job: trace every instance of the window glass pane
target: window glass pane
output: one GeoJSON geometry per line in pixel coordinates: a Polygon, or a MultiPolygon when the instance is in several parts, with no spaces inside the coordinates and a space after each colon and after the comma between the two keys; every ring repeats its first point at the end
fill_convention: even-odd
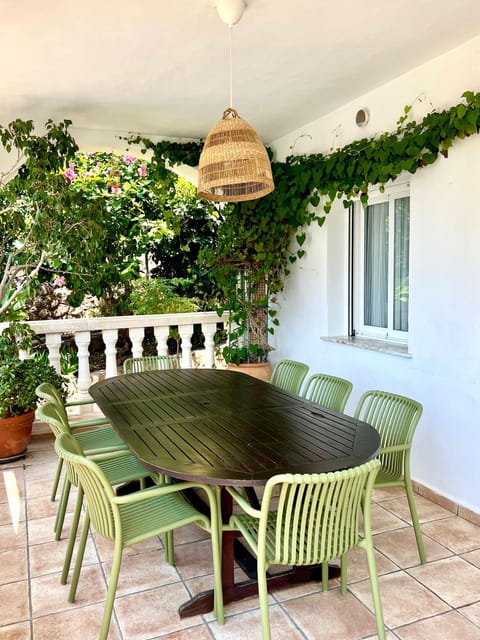
{"type": "Polygon", "coordinates": [[[409,209],[409,197],[401,198],[395,200],[395,224],[394,247],[394,300],[393,327],[395,330],[408,331],[408,311],[409,289],[409,226],[410,222],[409,209]]]}
{"type": "Polygon", "coordinates": [[[387,328],[388,314],[388,207],[388,202],[368,206],[365,215],[365,262],[364,285],[364,325],[387,328]]]}

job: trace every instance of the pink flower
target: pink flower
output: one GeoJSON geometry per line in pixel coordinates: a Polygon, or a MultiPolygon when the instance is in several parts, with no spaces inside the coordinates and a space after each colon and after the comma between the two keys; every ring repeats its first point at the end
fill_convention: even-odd
{"type": "Polygon", "coordinates": [[[68,166],[70,170],[71,168],[73,171],[75,167],[75,163],[73,162],[69,162],[68,166]]]}
{"type": "Polygon", "coordinates": [[[125,155],[124,158],[125,165],[126,164],[132,164],[134,161],[135,163],[135,158],[133,156],[129,155],[125,155]]]}
{"type": "Polygon", "coordinates": [[[53,283],[55,285],[53,286],[60,287],[65,286],[66,282],[66,280],[64,276],[56,276],[53,283]]]}
{"type": "Polygon", "coordinates": [[[113,186],[112,188],[111,186],[111,193],[113,194],[117,194],[121,192],[121,188],[117,186],[113,186]]]}
{"type": "Polygon", "coordinates": [[[65,179],[70,180],[68,181],[73,182],[76,180],[77,176],[78,175],[74,172],[73,168],[69,167],[69,168],[65,170],[64,175],[65,179]]]}
{"type": "Polygon", "coordinates": [[[145,177],[147,174],[147,166],[145,165],[141,165],[138,169],[138,175],[141,177],[145,177]]]}

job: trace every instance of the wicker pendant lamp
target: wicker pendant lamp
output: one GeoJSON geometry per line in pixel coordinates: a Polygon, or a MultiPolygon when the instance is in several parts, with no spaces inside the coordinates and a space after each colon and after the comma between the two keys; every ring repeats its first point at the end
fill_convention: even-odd
{"type": "Polygon", "coordinates": [[[274,186],[270,163],[267,152],[257,133],[245,120],[241,118],[233,107],[231,39],[232,27],[242,16],[245,5],[243,0],[217,0],[217,10],[221,19],[230,27],[230,107],[224,111],[223,117],[208,134],[200,157],[198,185],[198,196],[212,201],[237,202],[257,199],[266,195],[274,190],[274,186]]]}

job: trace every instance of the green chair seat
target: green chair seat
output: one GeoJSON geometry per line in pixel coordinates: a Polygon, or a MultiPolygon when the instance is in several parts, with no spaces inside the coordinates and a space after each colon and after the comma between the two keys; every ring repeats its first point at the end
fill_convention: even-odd
{"type": "Polygon", "coordinates": [[[271,636],[268,607],[267,572],[271,565],[322,565],[322,586],[325,591],[328,587],[328,562],[340,556],[341,566],[341,591],[345,594],[347,586],[347,553],[356,546],[363,548],[366,553],[379,640],[385,640],[385,632],[371,530],[371,498],[376,475],[380,466],[379,460],[373,460],[360,466],[332,473],[316,474],[282,474],[270,478],[266,484],[260,509],[254,508],[239,491],[231,487],[226,488],[243,511],[232,515],[225,529],[239,531],[257,559],[258,586],[263,640],[270,640],[271,636]],[[363,538],[361,538],[359,524],[363,504],[363,538]]]}
{"type": "Polygon", "coordinates": [[[284,359],[278,362],[274,367],[270,381],[270,383],[284,390],[297,395],[300,393],[301,386],[306,375],[309,369],[309,366],[303,363],[297,361],[284,359]]]}
{"type": "MultiPolygon", "coordinates": [[[[116,496],[105,474],[95,461],[78,453],[78,445],[70,433],[63,433],[56,437],[55,448],[57,453],[66,463],[70,474],[77,477],[79,485],[85,493],[86,501],[85,516],[69,594],[70,603],[75,600],[84,553],[90,525],[101,536],[114,542],[114,552],[99,639],[106,640],[108,634],[121,564],[123,549],[130,545],[156,536],[163,533],[168,533],[185,524],[194,523],[209,531],[211,535],[214,576],[214,610],[219,623],[223,623],[223,609],[221,581],[221,572],[219,507],[215,490],[210,486],[187,482],[160,485],[142,490],[123,496],[116,496]],[[185,499],[180,492],[190,488],[202,489],[206,493],[210,509],[210,518],[196,510],[185,499]]],[[[173,558],[167,557],[167,561],[173,562],[173,558]]]]}
{"type": "Polygon", "coordinates": [[[303,397],[322,406],[338,412],[343,412],[347,401],[353,387],[351,382],[343,378],[325,374],[315,374],[310,376],[305,385],[302,395],[303,397]]]}
{"type": "Polygon", "coordinates": [[[378,390],[371,390],[364,393],[360,399],[355,412],[355,417],[369,423],[377,429],[381,438],[381,448],[379,457],[381,466],[375,485],[377,487],[403,487],[406,493],[421,563],[426,563],[426,555],[415,503],[410,470],[410,458],[412,443],[415,431],[423,411],[422,405],[418,402],[405,396],[378,390]]]}

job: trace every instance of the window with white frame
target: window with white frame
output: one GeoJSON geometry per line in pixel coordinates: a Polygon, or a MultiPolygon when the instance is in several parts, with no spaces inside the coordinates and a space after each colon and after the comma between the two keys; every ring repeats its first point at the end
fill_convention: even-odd
{"type": "Polygon", "coordinates": [[[356,335],[407,342],[408,336],[410,214],[409,184],[404,184],[385,189],[384,193],[377,192],[369,196],[368,206],[364,208],[361,204],[357,202],[354,218],[354,246],[353,275],[354,323],[356,335]]]}

